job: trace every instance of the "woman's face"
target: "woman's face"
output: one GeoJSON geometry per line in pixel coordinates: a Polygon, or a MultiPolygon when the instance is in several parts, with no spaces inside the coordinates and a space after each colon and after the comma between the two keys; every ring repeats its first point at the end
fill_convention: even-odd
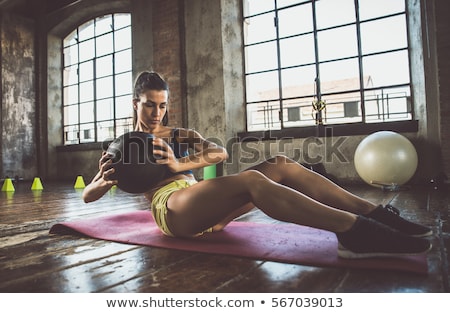
{"type": "Polygon", "coordinates": [[[149,90],[142,94],[141,93],[139,100],[134,100],[134,108],[137,114],[137,124],[146,127],[150,130],[154,130],[160,126],[164,116],[167,112],[168,98],[168,90],[149,90]]]}

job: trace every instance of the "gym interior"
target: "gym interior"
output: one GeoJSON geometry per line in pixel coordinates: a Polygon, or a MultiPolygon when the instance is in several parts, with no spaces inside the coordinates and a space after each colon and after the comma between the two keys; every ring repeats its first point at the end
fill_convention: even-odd
{"type": "MultiPolygon", "coordinates": [[[[449,2],[444,0],[397,0],[401,9],[364,18],[364,14],[321,27],[320,22],[340,20],[331,16],[320,19],[320,9],[310,10],[331,1],[264,1],[262,6],[255,9],[249,0],[0,0],[0,126],[0,181],[3,187],[0,196],[0,292],[7,292],[440,292],[450,292],[450,229],[449,220],[450,132],[450,64],[447,57],[450,52],[449,2]],[[96,174],[104,142],[132,129],[132,80],[143,70],[153,70],[163,74],[170,86],[169,125],[195,129],[228,149],[230,159],[216,167],[215,176],[237,173],[272,155],[284,154],[337,182],[356,194],[372,201],[402,208],[402,215],[433,228],[433,248],[427,256],[427,272],[421,274],[392,270],[331,267],[286,263],[232,256],[182,251],[126,244],[76,236],[49,234],[50,226],[60,222],[136,210],[149,210],[148,202],[140,195],[129,194],[118,189],[97,202],[86,204],[81,200],[81,190],[96,174]],[[355,151],[366,137],[380,131],[395,132],[407,138],[414,146],[418,161],[407,181],[399,186],[390,184],[372,185],[363,180],[355,165],[355,151]],[[365,46],[364,33],[370,34],[370,23],[381,24],[389,18],[402,20],[406,36],[401,46],[381,39],[382,51],[365,46]],[[327,74],[340,71],[325,67],[340,62],[346,66],[377,69],[392,80],[384,85],[360,69],[352,78],[337,75],[327,81],[327,74]],[[323,46],[319,43],[326,31],[339,31],[346,28],[358,29],[358,40],[349,45],[340,43],[336,36],[333,42],[323,46]],[[390,53],[401,56],[395,66],[386,66],[382,57],[390,53]],[[311,49],[296,45],[294,39],[308,36],[311,49]],[[306,79],[298,78],[309,69],[322,70],[319,82],[317,73],[306,79]],[[275,29],[273,37],[265,31],[267,15],[275,29]],[[298,26],[306,19],[315,27],[310,31],[298,26]],[[397,80],[396,73],[404,62],[407,73],[397,80]],[[283,87],[293,76],[302,82],[283,87]],[[279,22],[291,14],[295,17],[289,24],[279,22]],[[399,110],[384,103],[404,103],[399,110]],[[329,60],[324,51],[339,51],[329,60]],[[346,54],[347,45],[355,48],[355,54],[346,54]],[[122,103],[129,103],[128,110],[118,109],[122,103]],[[308,20],[295,12],[308,12],[308,20]],[[333,91],[330,81],[335,82],[338,91],[333,91]],[[376,102],[378,112],[371,112],[376,102]],[[302,58],[312,53],[311,60],[302,58]],[[323,108],[316,104],[327,103],[323,108]]],[[[266,223],[275,222],[255,209],[239,220],[266,223]]],[[[342,0],[342,10],[359,2],[342,0]]],[[[195,171],[197,179],[203,179],[205,172],[195,171]]],[[[337,10],[335,16],[346,15],[337,10]]]]}

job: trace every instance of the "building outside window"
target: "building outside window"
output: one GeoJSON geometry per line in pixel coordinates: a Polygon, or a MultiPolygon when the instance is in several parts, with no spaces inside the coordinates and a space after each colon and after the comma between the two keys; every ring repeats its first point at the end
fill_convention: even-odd
{"type": "Polygon", "coordinates": [[[404,0],[244,0],[244,36],[247,130],[251,131],[315,125],[319,123],[330,124],[384,122],[414,119],[410,101],[411,91],[408,46],[407,17],[404,0]],[[312,103],[323,104],[319,119],[312,103]]]}
{"type": "Polygon", "coordinates": [[[93,19],[79,26],[63,39],[63,71],[62,75],[63,83],[63,133],[65,145],[98,142],[114,138],[132,129],[132,52],[131,29],[131,14],[110,14],[93,19]]]}

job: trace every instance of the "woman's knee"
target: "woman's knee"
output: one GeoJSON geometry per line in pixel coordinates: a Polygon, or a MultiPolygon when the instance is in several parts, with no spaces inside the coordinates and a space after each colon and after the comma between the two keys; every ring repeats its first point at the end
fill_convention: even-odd
{"type": "Polygon", "coordinates": [[[251,186],[253,184],[259,181],[264,181],[269,179],[265,174],[258,170],[254,169],[249,169],[238,174],[242,180],[251,186]]]}
{"type": "Polygon", "coordinates": [[[295,163],[295,161],[288,157],[284,155],[276,155],[267,160],[266,162],[270,164],[277,165],[283,165],[291,163],[295,163]]]}

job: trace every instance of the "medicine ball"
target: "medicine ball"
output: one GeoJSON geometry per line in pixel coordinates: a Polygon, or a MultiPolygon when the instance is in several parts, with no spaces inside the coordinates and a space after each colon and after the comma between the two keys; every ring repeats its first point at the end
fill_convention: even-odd
{"type": "Polygon", "coordinates": [[[129,193],[143,193],[149,190],[168,175],[169,172],[166,165],[157,164],[155,155],[153,153],[154,149],[162,149],[157,146],[153,146],[153,135],[143,132],[133,131],[120,136],[110,143],[106,151],[111,156],[112,166],[116,171],[109,178],[118,181],[118,187],[122,190],[129,193]]]}

